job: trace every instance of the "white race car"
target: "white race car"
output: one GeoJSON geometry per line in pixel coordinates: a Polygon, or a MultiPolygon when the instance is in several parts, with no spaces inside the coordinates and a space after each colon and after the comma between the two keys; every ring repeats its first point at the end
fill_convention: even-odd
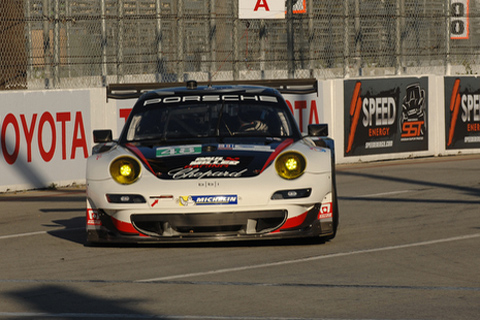
{"type": "Polygon", "coordinates": [[[199,86],[192,80],[187,86],[154,90],[141,95],[132,110],[118,140],[112,140],[112,130],[95,130],[93,154],[87,160],[87,243],[121,242],[125,243],[185,241],[189,242],[270,239],[312,237],[328,240],[335,236],[339,217],[335,186],[333,142],[327,135],[327,125],[309,125],[307,137],[302,135],[284,99],[278,90],[267,87],[243,85],[199,86]]]}

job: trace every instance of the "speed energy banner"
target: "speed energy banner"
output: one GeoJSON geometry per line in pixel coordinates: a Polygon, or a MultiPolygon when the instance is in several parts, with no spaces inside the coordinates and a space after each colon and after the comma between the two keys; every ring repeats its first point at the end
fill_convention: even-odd
{"type": "Polygon", "coordinates": [[[415,78],[376,79],[368,80],[348,80],[344,82],[344,115],[344,156],[352,156],[405,152],[428,150],[427,114],[428,110],[428,77],[415,78]]]}
{"type": "Polygon", "coordinates": [[[480,78],[474,77],[445,77],[444,81],[445,91],[445,115],[446,149],[457,149],[480,148],[480,78]]]}

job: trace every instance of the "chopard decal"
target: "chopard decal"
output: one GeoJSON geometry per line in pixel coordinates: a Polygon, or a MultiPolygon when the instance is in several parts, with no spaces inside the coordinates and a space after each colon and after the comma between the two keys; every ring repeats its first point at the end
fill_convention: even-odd
{"type": "Polygon", "coordinates": [[[172,178],[176,180],[181,179],[185,179],[194,178],[199,179],[213,177],[224,177],[229,178],[227,177],[234,178],[241,177],[243,173],[247,172],[247,168],[240,171],[214,171],[210,170],[206,171],[202,171],[198,168],[178,168],[168,171],[168,175],[172,176],[172,178]]]}

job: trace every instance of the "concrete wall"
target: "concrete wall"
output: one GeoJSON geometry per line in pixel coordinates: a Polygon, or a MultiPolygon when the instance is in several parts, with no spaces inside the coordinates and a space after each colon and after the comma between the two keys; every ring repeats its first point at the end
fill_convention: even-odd
{"type": "MultiPolygon", "coordinates": [[[[92,130],[109,128],[113,130],[114,137],[118,137],[127,112],[135,100],[122,100],[106,99],[105,88],[96,89],[32,91],[0,91],[0,146],[0,192],[85,183],[85,173],[86,159],[91,152],[92,144],[92,130]]],[[[480,145],[475,143],[457,149],[446,146],[446,132],[449,126],[450,113],[448,107],[451,101],[445,101],[445,78],[440,76],[423,76],[418,78],[429,86],[425,88],[426,96],[426,115],[425,120],[427,133],[418,139],[424,139],[425,150],[392,149],[373,154],[351,154],[346,153],[346,137],[350,134],[352,118],[349,113],[351,101],[344,101],[352,93],[345,90],[349,84],[354,84],[355,79],[319,81],[319,93],[304,96],[286,95],[285,98],[304,132],[309,122],[329,123],[330,137],[335,139],[336,163],[349,163],[431,156],[480,153],[480,145]]],[[[400,112],[403,88],[395,91],[396,80],[401,78],[363,78],[358,80],[363,85],[360,97],[365,98],[385,95],[385,92],[400,92],[396,108],[400,112]]],[[[477,95],[471,95],[473,100],[470,104],[471,123],[480,122],[480,116],[477,95]]],[[[480,92],[470,84],[466,91],[471,92],[480,92]]],[[[457,116],[465,120],[465,111],[457,116]]],[[[391,127],[394,132],[399,128],[397,124],[391,127]]],[[[416,82],[415,78],[407,78],[409,82],[416,82]]],[[[360,127],[363,120],[359,118],[360,127]]],[[[473,84],[477,79],[472,77],[473,84]]]]}

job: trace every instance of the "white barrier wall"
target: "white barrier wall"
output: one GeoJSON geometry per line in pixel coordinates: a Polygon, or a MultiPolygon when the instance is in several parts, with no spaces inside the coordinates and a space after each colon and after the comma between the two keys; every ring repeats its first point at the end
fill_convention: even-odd
{"type": "MultiPolygon", "coordinates": [[[[85,164],[93,143],[91,130],[108,128],[113,130],[114,137],[118,137],[126,116],[133,104],[134,100],[106,100],[105,88],[96,89],[32,91],[0,91],[0,169],[2,173],[0,177],[0,192],[68,185],[74,183],[81,184],[85,183],[85,164]]],[[[335,140],[336,163],[348,163],[407,158],[412,157],[477,153],[480,149],[447,150],[445,140],[446,134],[444,76],[428,76],[428,89],[426,119],[428,146],[426,150],[351,156],[346,151],[346,137],[349,133],[349,102],[344,101],[346,96],[345,87],[348,80],[331,80],[319,81],[319,93],[302,96],[286,95],[287,103],[304,132],[309,123],[328,123],[331,137],[335,140]]],[[[479,110],[478,106],[472,105],[472,115],[479,110]]],[[[363,94],[367,97],[376,88],[372,88],[363,94]]],[[[368,83],[369,79],[361,78],[359,82],[368,83]]],[[[397,110],[402,106],[396,106],[397,110]]]]}
{"type": "MultiPolygon", "coordinates": [[[[335,141],[337,163],[349,163],[411,158],[415,157],[436,156],[480,153],[480,80],[475,77],[448,77],[432,76],[424,76],[403,78],[399,77],[385,78],[368,78],[326,81],[324,85],[324,105],[332,107],[325,110],[330,126],[333,130],[332,135],[335,141]],[[349,148],[346,144],[349,137],[354,116],[349,113],[352,101],[345,101],[345,97],[351,97],[353,92],[346,92],[347,82],[356,82],[361,85],[360,101],[364,102],[369,98],[377,101],[383,97],[396,96],[396,107],[397,117],[394,123],[376,126],[373,130],[397,130],[397,145],[390,148],[376,149],[381,153],[374,154],[352,155],[348,153],[349,148]],[[406,119],[402,126],[402,113],[405,118],[409,117],[406,108],[411,100],[424,107],[424,119],[406,119]],[[415,146],[409,150],[409,145],[421,142],[426,148],[415,150],[415,146]],[[446,140],[448,132],[453,137],[455,142],[448,146],[446,140]],[[419,99],[418,93],[414,89],[426,92],[424,99],[419,99]],[[423,131],[412,125],[421,123],[424,125],[423,131]],[[462,84],[456,87],[452,84],[453,80],[462,84]],[[456,95],[455,103],[451,99],[452,95],[456,95]],[[418,129],[417,133],[411,134],[413,129],[418,129]]],[[[372,105],[362,104],[357,128],[372,121],[367,115],[371,110],[372,105]]],[[[362,142],[369,141],[389,142],[389,137],[376,138],[366,136],[362,142]]],[[[373,124],[378,120],[378,108],[373,116],[373,124]]],[[[377,104],[373,107],[379,108],[377,104]]]]}
{"type": "Polygon", "coordinates": [[[116,110],[107,106],[105,102],[105,90],[99,89],[91,90],[68,90],[0,92],[0,169],[2,173],[0,177],[0,192],[8,191],[69,185],[73,183],[84,183],[86,159],[91,152],[92,142],[91,133],[94,128],[112,127],[116,118],[114,114],[116,110]]]}

